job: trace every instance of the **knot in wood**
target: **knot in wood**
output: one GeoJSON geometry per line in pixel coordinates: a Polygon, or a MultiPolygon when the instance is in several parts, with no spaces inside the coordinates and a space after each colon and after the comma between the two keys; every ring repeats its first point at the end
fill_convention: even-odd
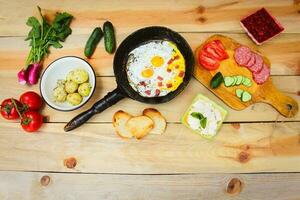
{"type": "Polygon", "coordinates": [[[41,177],[40,181],[41,185],[45,186],[49,185],[49,184],[51,180],[49,176],[48,175],[44,175],[46,176],[41,177]]]}
{"type": "Polygon", "coordinates": [[[227,186],[226,192],[229,194],[234,195],[236,195],[240,193],[242,189],[242,182],[237,178],[232,178],[229,182],[227,186]]]}
{"type": "Polygon", "coordinates": [[[77,162],[76,158],[72,157],[68,158],[64,160],[64,165],[68,168],[72,169],[73,167],[74,169],[77,164],[77,162]]]}

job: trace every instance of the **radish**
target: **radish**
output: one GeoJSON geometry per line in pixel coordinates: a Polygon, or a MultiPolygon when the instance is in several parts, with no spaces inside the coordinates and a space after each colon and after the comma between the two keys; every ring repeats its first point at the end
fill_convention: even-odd
{"type": "Polygon", "coordinates": [[[27,70],[28,74],[28,83],[31,85],[36,84],[38,81],[39,73],[41,68],[41,64],[39,63],[33,63],[35,64],[31,64],[28,68],[27,70]]]}
{"type": "Polygon", "coordinates": [[[51,45],[55,48],[63,48],[60,42],[64,42],[67,37],[72,33],[72,29],[70,28],[70,24],[73,18],[73,16],[66,12],[61,13],[57,13],[53,21],[51,22],[46,19],[42,14],[40,6],[38,9],[41,18],[41,22],[35,17],[29,17],[26,23],[31,29],[26,39],[24,40],[30,40],[30,43],[31,49],[27,58],[25,67],[17,73],[19,83],[23,85],[27,83],[30,85],[36,84],[38,81],[39,75],[42,65],[44,58],[50,53],[49,49],[51,45]]]}
{"type": "Polygon", "coordinates": [[[17,77],[18,75],[18,80],[21,85],[25,85],[27,82],[28,78],[28,74],[27,70],[23,69],[22,70],[18,72],[17,77]]]}

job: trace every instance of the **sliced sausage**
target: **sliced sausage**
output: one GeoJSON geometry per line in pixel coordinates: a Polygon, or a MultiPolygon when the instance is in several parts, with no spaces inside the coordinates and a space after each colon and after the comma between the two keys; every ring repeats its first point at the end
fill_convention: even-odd
{"type": "Polygon", "coordinates": [[[270,74],[270,67],[265,64],[263,64],[263,67],[261,71],[254,73],[253,74],[253,79],[258,85],[259,83],[259,85],[264,83],[269,78],[270,74]]]}
{"type": "Polygon", "coordinates": [[[264,63],[263,59],[260,55],[256,54],[255,55],[255,64],[250,67],[248,67],[251,72],[256,73],[260,72],[262,70],[264,63]]]}
{"type": "Polygon", "coordinates": [[[239,65],[246,66],[244,65],[248,63],[250,59],[252,54],[250,49],[248,47],[244,46],[241,46],[239,47],[235,50],[234,57],[236,61],[239,65]]]}
{"type": "Polygon", "coordinates": [[[248,60],[247,64],[244,65],[248,68],[254,65],[256,60],[256,58],[255,53],[251,52],[251,57],[249,61],[248,60]]]}

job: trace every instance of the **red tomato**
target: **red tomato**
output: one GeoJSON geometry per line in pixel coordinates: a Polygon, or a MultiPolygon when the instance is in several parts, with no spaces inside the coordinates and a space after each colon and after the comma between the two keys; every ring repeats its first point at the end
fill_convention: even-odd
{"type": "Polygon", "coordinates": [[[25,108],[23,109],[28,110],[39,110],[41,108],[42,104],[42,100],[40,96],[36,93],[32,91],[31,91],[23,93],[20,97],[20,101],[24,106],[25,108]]]}
{"type": "MultiPolygon", "coordinates": [[[[11,120],[18,119],[20,117],[12,101],[12,99],[5,99],[1,104],[1,115],[6,119],[11,120]]],[[[22,105],[19,101],[14,99],[14,101],[15,101],[17,105],[19,110],[21,110],[22,105]]]]}
{"type": "Polygon", "coordinates": [[[213,47],[215,51],[221,58],[220,60],[223,60],[228,58],[229,57],[226,51],[225,52],[225,48],[220,40],[215,40],[210,43],[212,47],[213,47]]]}
{"type": "Polygon", "coordinates": [[[210,70],[214,70],[218,68],[219,66],[219,61],[210,57],[209,56],[207,52],[202,50],[202,51],[199,52],[198,59],[199,64],[201,64],[205,69],[210,70]]]}
{"type": "Polygon", "coordinates": [[[214,46],[213,47],[211,43],[209,43],[204,46],[202,51],[206,51],[207,52],[209,57],[217,60],[220,61],[222,60],[223,56],[218,52],[217,51],[214,46]]]}
{"type": "Polygon", "coordinates": [[[43,116],[37,112],[33,111],[27,111],[22,115],[21,124],[22,127],[25,131],[30,132],[34,132],[36,131],[42,126],[43,122],[43,116]]]}

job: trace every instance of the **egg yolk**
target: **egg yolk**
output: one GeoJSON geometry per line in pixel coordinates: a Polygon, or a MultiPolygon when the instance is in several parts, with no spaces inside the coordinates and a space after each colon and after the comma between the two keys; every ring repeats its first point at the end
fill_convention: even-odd
{"type": "Polygon", "coordinates": [[[151,60],[152,65],[156,67],[159,67],[163,65],[164,63],[164,59],[160,56],[154,56],[151,60]]]}
{"type": "Polygon", "coordinates": [[[148,78],[152,77],[154,73],[153,69],[149,68],[144,69],[141,73],[141,74],[144,78],[148,78]]]}

